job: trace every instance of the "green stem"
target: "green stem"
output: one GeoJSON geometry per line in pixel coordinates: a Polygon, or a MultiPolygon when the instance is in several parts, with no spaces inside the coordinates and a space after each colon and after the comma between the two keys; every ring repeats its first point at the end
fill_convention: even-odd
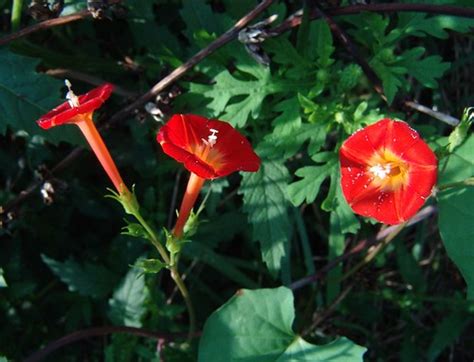
{"type": "Polygon", "coordinates": [[[170,272],[172,278],[176,284],[185,302],[188,311],[190,326],[189,325],[188,341],[190,341],[194,333],[196,325],[196,318],[194,308],[190,296],[188,289],[185,285],[183,280],[179,274],[177,267],[175,263],[175,259],[173,255],[169,256],[162,244],[161,244],[157,235],[153,229],[144,219],[141,215],[138,210],[134,210],[133,214],[137,220],[147,232],[150,238],[148,238],[151,242],[156,248],[161,256],[163,260],[169,267],[170,272]]]}
{"type": "Polygon", "coordinates": [[[456,182],[446,184],[442,185],[439,185],[438,188],[440,191],[445,190],[451,188],[455,188],[469,186],[474,186],[474,177],[471,177],[464,180],[456,182]]]}
{"type": "Polygon", "coordinates": [[[187,288],[177,269],[177,265],[171,267],[170,272],[171,270],[171,275],[181,293],[182,296],[186,304],[188,312],[190,325],[189,327],[188,340],[189,341],[191,340],[195,330],[196,326],[196,317],[194,307],[187,288]]]}
{"type": "Polygon", "coordinates": [[[137,220],[142,226],[148,234],[149,236],[148,240],[149,239],[156,248],[158,251],[164,262],[168,265],[170,265],[170,258],[167,252],[163,246],[160,242],[155,232],[143,218],[139,212],[135,211],[133,214],[137,220]]]}
{"type": "Polygon", "coordinates": [[[20,27],[21,19],[21,15],[23,3],[23,0],[13,0],[12,10],[11,17],[11,28],[12,32],[17,31],[20,27]]]}

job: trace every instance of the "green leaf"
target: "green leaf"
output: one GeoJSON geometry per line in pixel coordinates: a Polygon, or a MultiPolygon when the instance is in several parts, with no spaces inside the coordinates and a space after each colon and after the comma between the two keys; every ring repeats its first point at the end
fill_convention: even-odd
{"type": "Polygon", "coordinates": [[[4,278],[3,274],[3,270],[4,269],[0,268],[0,288],[6,287],[8,286],[4,278]]]}
{"type": "Polygon", "coordinates": [[[289,238],[291,234],[291,225],[288,213],[288,203],[286,195],[286,186],[289,177],[288,170],[281,162],[271,161],[262,162],[259,172],[253,173],[247,173],[243,174],[243,178],[239,193],[243,194],[244,206],[244,210],[248,213],[249,219],[253,226],[253,239],[260,242],[262,257],[272,275],[276,276],[281,268],[283,260],[288,257],[286,250],[286,244],[289,243],[289,238]]]}
{"type": "Polygon", "coordinates": [[[295,173],[295,175],[302,178],[302,180],[296,181],[288,185],[287,192],[290,200],[294,206],[300,206],[303,202],[312,203],[315,199],[322,183],[331,173],[336,164],[335,162],[329,162],[319,166],[308,166],[298,169],[295,173]]]}
{"type": "MultiPolygon", "coordinates": [[[[474,257],[474,245],[472,242],[472,235],[474,235],[474,225],[471,221],[474,216],[474,210],[472,206],[474,202],[474,187],[465,187],[463,188],[454,188],[441,191],[438,196],[439,204],[439,225],[440,233],[449,256],[460,270],[467,284],[467,293],[468,299],[474,299],[474,265],[472,261],[474,257]]],[[[450,155],[446,159],[447,164],[440,162],[440,185],[462,181],[470,177],[474,176],[474,135],[471,134],[469,138],[450,155]]]]}
{"type": "Polygon", "coordinates": [[[134,267],[141,269],[143,274],[155,274],[159,273],[162,269],[166,267],[166,264],[157,259],[141,259],[137,261],[137,262],[134,266],[134,267]]]}
{"type": "Polygon", "coordinates": [[[331,57],[335,49],[333,45],[332,33],[326,21],[322,20],[317,20],[319,21],[314,21],[314,31],[316,36],[311,38],[314,43],[315,53],[317,61],[318,66],[322,68],[328,67],[335,62],[331,57]]]}
{"type": "Polygon", "coordinates": [[[88,263],[82,265],[70,259],[64,262],[60,262],[50,258],[45,255],[42,255],[42,260],[59,279],[68,286],[68,290],[77,292],[82,295],[98,298],[102,298],[111,292],[117,281],[117,276],[101,265],[88,263]]]}
{"type": "Polygon", "coordinates": [[[474,219],[474,210],[472,206],[474,203],[474,187],[467,187],[459,189],[449,189],[439,193],[439,225],[440,233],[446,249],[449,256],[460,270],[467,284],[467,299],[474,299],[474,262],[474,245],[471,238],[474,234],[474,223],[470,222],[474,219]]]}
{"type": "Polygon", "coordinates": [[[271,134],[266,135],[263,142],[259,145],[257,152],[262,158],[277,159],[287,159],[295,155],[305,142],[309,140],[308,153],[312,154],[318,151],[324,143],[326,138],[326,133],[324,130],[324,125],[318,123],[312,124],[302,123],[302,119],[300,113],[300,108],[297,97],[292,97],[277,104],[274,108],[275,111],[283,112],[277,117],[273,121],[274,128],[271,134]]]}
{"type": "Polygon", "coordinates": [[[437,56],[429,56],[425,58],[414,61],[406,62],[402,64],[407,68],[409,74],[413,76],[419,82],[424,86],[430,88],[438,88],[438,83],[436,78],[441,78],[444,73],[450,68],[450,63],[442,62],[442,57],[435,55],[437,56]]]}
{"type": "Polygon", "coordinates": [[[300,89],[312,85],[307,81],[295,81],[283,80],[275,76],[273,78],[269,68],[265,68],[254,62],[250,63],[241,60],[236,65],[245,81],[230,74],[228,70],[224,70],[215,77],[213,85],[207,85],[191,83],[190,88],[191,92],[199,93],[213,100],[207,105],[213,112],[212,116],[223,118],[236,127],[244,127],[250,115],[254,120],[259,117],[262,104],[265,98],[271,94],[280,93],[295,92],[300,89]],[[229,103],[235,96],[237,100],[229,104],[229,103]]]}
{"type": "Polygon", "coordinates": [[[40,116],[46,113],[64,101],[59,99],[62,82],[45,75],[37,73],[35,69],[39,62],[34,59],[14,54],[5,49],[0,49],[0,134],[5,134],[8,126],[15,131],[26,131],[30,136],[39,135],[54,143],[65,141],[72,143],[77,143],[79,131],[70,125],[62,126],[61,129],[42,130],[35,122],[40,116]]]}
{"type": "Polygon", "coordinates": [[[144,303],[148,295],[148,290],[145,285],[145,278],[139,275],[142,273],[136,268],[131,268],[126,275],[119,286],[115,290],[113,296],[109,301],[109,318],[114,324],[138,327],[142,327],[141,319],[146,311],[144,303]]]}
{"type": "Polygon", "coordinates": [[[8,359],[6,357],[2,356],[0,356],[0,362],[8,362],[8,359]]]}
{"type": "Polygon", "coordinates": [[[440,172],[439,183],[440,185],[462,181],[474,175],[474,136],[472,133],[454,152],[444,159],[440,161],[440,172]]]}
{"type": "Polygon", "coordinates": [[[340,338],[330,344],[319,346],[310,344],[294,333],[292,327],[295,316],[293,296],[292,291],[284,286],[276,289],[240,290],[232,298],[209,317],[205,324],[199,347],[198,361],[203,362],[239,361],[254,362],[278,361],[282,362],[299,361],[340,361],[361,361],[366,349],[357,345],[345,338],[340,338]]]}

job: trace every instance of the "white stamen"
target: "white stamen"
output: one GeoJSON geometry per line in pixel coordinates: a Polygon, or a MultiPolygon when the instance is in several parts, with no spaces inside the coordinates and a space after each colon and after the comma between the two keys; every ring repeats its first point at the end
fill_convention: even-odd
{"type": "Polygon", "coordinates": [[[79,104],[79,99],[72,90],[72,86],[71,82],[67,79],[65,79],[65,85],[67,86],[68,90],[68,91],[65,98],[66,98],[71,108],[78,107],[79,107],[80,103],[79,104]]]}
{"type": "Polygon", "coordinates": [[[382,164],[377,164],[377,165],[370,167],[369,170],[370,172],[381,179],[384,179],[390,173],[391,169],[391,168],[390,164],[380,165],[382,164]]]}
{"type": "Polygon", "coordinates": [[[205,140],[203,140],[205,144],[211,147],[212,147],[216,144],[217,140],[217,135],[216,135],[219,131],[211,128],[210,130],[211,134],[208,137],[207,143],[205,140]]]}

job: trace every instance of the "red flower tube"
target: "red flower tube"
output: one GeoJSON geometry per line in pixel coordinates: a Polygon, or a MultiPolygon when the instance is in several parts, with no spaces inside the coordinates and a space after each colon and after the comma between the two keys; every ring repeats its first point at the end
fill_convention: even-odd
{"type": "Polygon", "coordinates": [[[240,171],[256,172],[260,166],[260,158],[256,155],[247,139],[232,127],[229,123],[213,119],[209,120],[201,116],[189,114],[178,114],[172,116],[168,123],[159,130],[157,138],[165,153],[183,164],[191,173],[186,192],[180,208],[178,220],[172,233],[177,237],[182,236],[184,226],[205,180],[226,176],[233,172],[240,171]]]}
{"type": "Polygon", "coordinates": [[[343,193],[347,201],[355,213],[368,217],[372,217],[385,224],[396,224],[404,222],[416,214],[426,200],[431,194],[437,178],[437,160],[435,155],[429,147],[420,137],[417,132],[408,126],[405,122],[388,119],[382,119],[374,124],[360,130],[355,133],[344,142],[340,149],[341,183],[343,193]]]}
{"type": "Polygon", "coordinates": [[[103,104],[108,99],[111,94],[113,89],[113,85],[107,83],[100,86],[83,95],[77,96],[72,92],[70,83],[67,79],[65,82],[69,90],[66,96],[67,101],[41,117],[37,122],[40,127],[44,129],[48,129],[63,124],[74,124],[79,127],[96,156],[117,190],[119,194],[129,193],[111,156],[106,146],[96,128],[93,122],[93,112],[103,104]]]}

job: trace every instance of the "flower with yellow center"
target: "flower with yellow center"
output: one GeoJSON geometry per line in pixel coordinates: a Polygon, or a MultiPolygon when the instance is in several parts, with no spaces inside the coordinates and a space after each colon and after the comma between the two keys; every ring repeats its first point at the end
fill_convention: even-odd
{"type": "Polygon", "coordinates": [[[385,224],[396,224],[406,221],[416,213],[430,195],[436,182],[437,172],[437,161],[433,152],[417,133],[404,122],[387,119],[382,119],[374,124],[356,132],[343,143],[340,150],[341,178],[341,184],[344,196],[354,212],[367,217],[372,217],[385,224]]]}

